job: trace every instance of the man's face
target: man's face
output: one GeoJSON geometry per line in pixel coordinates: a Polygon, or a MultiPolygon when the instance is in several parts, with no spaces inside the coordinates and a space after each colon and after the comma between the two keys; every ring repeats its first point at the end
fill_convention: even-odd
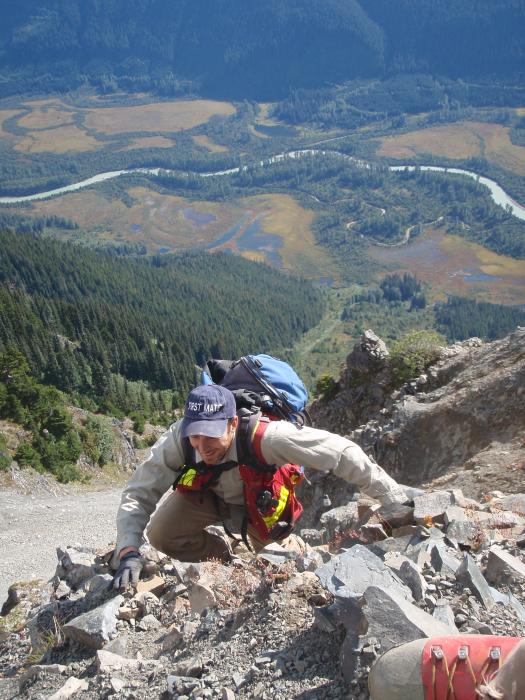
{"type": "Polygon", "coordinates": [[[230,420],[222,436],[215,438],[202,435],[190,436],[189,440],[192,447],[198,451],[206,465],[213,466],[222,462],[234,438],[235,432],[238,422],[237,415],[230,420]]]}

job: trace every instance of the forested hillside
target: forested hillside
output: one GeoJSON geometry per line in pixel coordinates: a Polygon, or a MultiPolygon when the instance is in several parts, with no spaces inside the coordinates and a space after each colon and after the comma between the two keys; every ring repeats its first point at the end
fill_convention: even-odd
{"type": "Polygon", "coordinates": [[[116,258],[30,234],[24,235],[2,232],[0,241],[0,353],[14,346],[26,357],[36,377],[74,396],[88,396],[100,407],[110,410],[115,407],[128,412],[132,407],[126,380],[143,380],[154,390],[174,389],[174,405],[179,404],[196,379],[195,364],[201,365],[209,357],[235,357],[246,352],[281,351],[319,320],[322,312],[322,295],[307,283],[233,255],[200,253],[137,260],[116,258]]]}
{"type": "Polygon", "coordinates": [[[104,0],[4,0],[0,31],[1,87],[3,95],[30,90],[66,90],[90,82],[105,90],[123,89],[133,91],[152,89],[167,95],[199,91],[205,94],[230,97],[279,98],[298,87],[320,87],[358,77],[382,77],[401,72],[421,72],[473,78],[491,77],[510,79],[523,70],[525,7],[514,0],[296,0],[212,0],[104,0]]]}

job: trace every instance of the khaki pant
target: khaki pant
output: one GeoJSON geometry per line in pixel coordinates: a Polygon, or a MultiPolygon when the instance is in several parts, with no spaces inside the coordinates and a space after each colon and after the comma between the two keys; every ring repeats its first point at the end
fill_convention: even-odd
{"type": "MultiPolygon", "coordinates": [[[[230,507],[211,493],[183,493],[174,490],[159,507],[153,515],[146,531],[149,541],[155,548],[171,557],[188,562],[195,562],[213,558],[228,561],[231,557],[231,547],[222,537],[205,531],[206,526],[222,524],[223,520],[230,518],[230,507]]],[[[261,549],[271,540],[262,540],[253,528],[249,526],[248,531],[250,543],[255,552],[261,549]]]]}

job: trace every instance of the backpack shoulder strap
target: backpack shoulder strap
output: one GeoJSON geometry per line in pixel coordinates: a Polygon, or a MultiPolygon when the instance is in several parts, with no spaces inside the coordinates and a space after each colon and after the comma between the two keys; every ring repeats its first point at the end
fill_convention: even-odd
{"type": "Polygon", "coordinates": [[[252,410],[242,409],[238,411],[239,422],[236,441],[237,453],[237,461],[257,470],[267,472],[274,472],[276,467],[267,463],[264,459],[261,448],[261,444],[262,438],[270,421],[271,420],[258,409],[252,410]]]}
{"type": "Polygon", "coordinates": [[[182,440],[182,445],[184,461],[184,468],[191,467],[195,467],[196,463],[195,458],[195,451],[191,445],[189,437],[183,437],[182,440]]]}
{"type": "Polygon", "coordinates": [[[191,445],[189,438],[187,436],[186,438],[182,438],[183,464],[177,472],[175,480],[172,487],[175,490],[181,480],[189,469],[196,467],[195,452],[191,445]]]}

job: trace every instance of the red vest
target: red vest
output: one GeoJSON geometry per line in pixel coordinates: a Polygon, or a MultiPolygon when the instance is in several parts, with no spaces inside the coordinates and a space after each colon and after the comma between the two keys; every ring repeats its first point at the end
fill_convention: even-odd
{"type": "MultiPolygon", "coordinates": [[[[242,442],[237,440],[237,452],[239,460],[239,472],[243,485],[247,520],[263,540],[281,540],[289,534],[304,509],[295,496],[295,487],[304,477],[303,467],[293,464],[286,464],[280,467],[266,464],[261,449],[261,441],[271,418],[261,414],[256,418],[255,426],[251,425],[248,437],[252,455],[242,455],[239,448],[242,442]]],[[[195,460],[186,459],[186,463],[176,483],[177,490],[183,493],[203,491],[214,486],[225,469],[218,465],[209,467],[203,464],[195,465],[195,460]]]]}

